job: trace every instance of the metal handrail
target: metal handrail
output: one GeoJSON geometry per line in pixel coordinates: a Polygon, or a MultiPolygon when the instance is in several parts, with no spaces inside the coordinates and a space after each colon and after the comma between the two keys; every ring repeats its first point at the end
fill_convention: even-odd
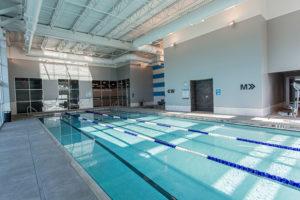
{"type": "Polygon", "coordinates": [[[31,113],[30,111],[29,113],[29,109],[33,110],[34,112],[38,112],[36,109],[31,106],[28,106],[26,110],[28,116],[30,112],[31,113]]]}

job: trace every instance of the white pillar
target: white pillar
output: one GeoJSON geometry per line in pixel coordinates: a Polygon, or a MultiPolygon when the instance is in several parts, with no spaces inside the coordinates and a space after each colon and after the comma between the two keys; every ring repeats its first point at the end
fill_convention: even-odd
{"type": "Polygon", "coordinates": [[[2,122],[3,116],[3,112],[7,111],[11,111],[10,101],[9,86],[8,64],[7,56],[7,52],[6,39],[4,30],[0,28],[0,79],[1,83],[0,96],[1,105],[0,109],[1,115],[1,124],[2,122]]]}

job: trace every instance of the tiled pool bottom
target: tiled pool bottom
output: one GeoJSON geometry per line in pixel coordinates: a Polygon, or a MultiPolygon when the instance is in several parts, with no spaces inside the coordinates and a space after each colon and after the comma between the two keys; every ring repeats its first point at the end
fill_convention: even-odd
{"type": "Polygon", "coordinates": [[[175,144],[183,148],[224,159],[230,162],[296,182],[300,180],[299,164],[300,152],[267,146],[226,139],[221,137],[212,137],[194,132],[185,131],[185,128],[232,137],[238,137],[296,148],[300,146],[300,136],[298,132],[283,131],[274,129],[266,129],[214,123],[151,115],[125,113],[121,114],[130,119],[119,119],[91,113],[80,113],[80,116],[66,116],[62,118],[43,118],[44,124],[57,139],[66,149],[112,199],[300,199],[300,191],[295,187],[263,177],[258,176],[236,168],[212,161],[200,156],[185,152],[139,137],[123,133],[121,130],[126,130],[147,137],[155,138],[168,143],[175,144]],[[136,119],[158,123],[171,125],[170,128],[149,123],[137,122],[131,119],[136,119]],[[82,119],[96,120],[100,123],[109,125],[106,127],[82,119]],[[117,129],[109,128],[113,126],[117,129]]]}

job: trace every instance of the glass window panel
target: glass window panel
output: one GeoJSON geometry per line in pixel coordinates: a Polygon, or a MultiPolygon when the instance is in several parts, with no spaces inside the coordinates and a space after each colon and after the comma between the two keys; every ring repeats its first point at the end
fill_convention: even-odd
{"type": "Polygon", "coordinates": [[[59,90],[59,99],[68,99],[69,97],[69,90],[59,90]]]}
{"type": "Polygon", "coordinates": [[[79,99],[79,90],[70,90],[70,99],[79,99]]]}
{"type": "Polygon", "coordinates": [[[16,90],[16,101],[29,101],[29,90],[16,90]]]}
{"type": "Polygon", "coordinates": [[[16,78],[15,81],[15,88],[18,89],[29,89],[29,83],[27,78],[16,78]]]}
{"type": "Polygon", "coordinates": [[[69,109],[78,109],[79,108],[78,101],[77,99],[72,99],[71,101],[70,99],[69,109]]]}
{"type": "Polygon", "coordinates": [[[27,109],[30,105],[30,103],[28,102],[18,102],[17,105],[17,113],[27,113],[27,109]]]}
{"type": "Polygon", "coordinates": [[[103,89],[109,89],[109,81],[102,81],[102,83],[101,84],[103,89]]]}
{"type": "Polygon", "coordinates": [[[42,89],[42,79],[30,79],[30,89],[42,89]]]}
{"type": "Polygon", "coordinates": [[[30,91],[31,97],[31,101],[42,100],[43,98],[43,90],[32,90],[30,91]]]}
{"type": "Polygon", "coordinates": [[[110,88],[113,89],[117,88],[117,82],[115,81],[110,81],[110,88]]]}
{"type": "Polygon", "coordinates": [[[31,107],[32,107],[31,111],[34,112],[42,112],[43,105],[42,101],[34,101],[36,102],[31,102],[31,107]]]}
{"type": "Polygon", "coordinates": [[[70,80],[70,88],[73,89],[79,89],[79,81],[77,80],[70,80]]]}
{"type": "Polygon", "coordinates": [[[59,107],[62,108],[67,109],[69,104],[68,105],[68,101],[66,100],[60,100],[58,101],[59,103],[59,107]]]}
{"type": "Polygon", "coordinates": [[[68,90],[69,88],[69,81],[65,79],[59,79],[58,82],[59,90],[68,90]]]}
{"type": "Polygon", "coordinates": [[[101,82],[99,81],[92,81],[93,90],[94,89],[101,89],[101,82]]]}

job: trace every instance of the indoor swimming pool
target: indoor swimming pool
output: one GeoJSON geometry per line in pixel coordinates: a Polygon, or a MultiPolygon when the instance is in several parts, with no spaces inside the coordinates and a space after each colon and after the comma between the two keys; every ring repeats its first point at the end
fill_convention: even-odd
{"type": "Polygon", "coordinates": [[[280,199],[289,200],[300,199],[300,132],[288,131],[203,121],[137,113],[105,111],[76,113],[67,113],[59,117],[46,117],[40,119],[47,129],[63,146],[101,188],[113,199],[207,199],[211,200],[218,199],[256,199],[267,200],[280,199]]]}

